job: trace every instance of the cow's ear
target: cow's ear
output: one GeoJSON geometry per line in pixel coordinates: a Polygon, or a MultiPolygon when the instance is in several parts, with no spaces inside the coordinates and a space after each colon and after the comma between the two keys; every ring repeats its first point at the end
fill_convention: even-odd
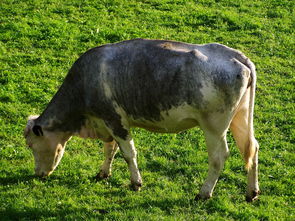
{"type": "Polygon", "coordinates": [[[43,136],[43,132],[41,127],[42,126],[36,125],[34,126],[33,126],[32,130],[35,135],[38,136],[43,136]]]}
{"type": "Polygon", "coordinates": [[[29,116],[27,124],[25,129],[24,130],[24,136],[27,137],[34,126],[35,124],[34,120],[35,121],[38,117],[37,115],[32,115],[30,116],[29,116]]]}

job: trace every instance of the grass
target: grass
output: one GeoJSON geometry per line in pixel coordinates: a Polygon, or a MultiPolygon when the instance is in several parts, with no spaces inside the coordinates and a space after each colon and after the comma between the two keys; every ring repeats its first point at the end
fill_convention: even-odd
{"type": "Polygon", "coordinates": [[[0,9],[0,198],[0,220],[95,220],[99,219],[112,220],[295,220],[295,182],[295,147],[294,61],[295,43],[294,27],[295,21],[294,13],[295,3],[291,0],[223,0],[200,0],[196,1],[184,0],[112,0],[93,1],[25,0],[1,0],[0,9]],[[260,144],[260,183],[262,192],[260,200],[251,204],[244,202],[246,183],[243,163],[233,140],[229,134],[228,141],[231,153],[216,188],[214,197],[207,201],[197,203],[193,200],[206,176],[207,168],[207,155],[202,132],[197,128],[177,134],[166,135],[150,133],[140,129],[133,129],[135,143],[139,153],[138,160],[143,179],[144,186],[141,192],[135,193],[129,190],[129,175],[126,164],[120,154],[116,155],[112,178],[97,183],[92,180],[103,160],[102,145],[100,141],[75,138],[69,142],[64,158],[56,171],[46,180],[41,180],[33,176],[34,163],[31,151],[26,148],[22,133],[28,115],[41,113],[61,83],[72,63],[86,50],[101,44],[115,42],[137,37],[167,39],[196,43],[219,42],[242,51],[254,61],[257,67],[258,79],[255,113],[255,122],[256,136],[260,144]]]}

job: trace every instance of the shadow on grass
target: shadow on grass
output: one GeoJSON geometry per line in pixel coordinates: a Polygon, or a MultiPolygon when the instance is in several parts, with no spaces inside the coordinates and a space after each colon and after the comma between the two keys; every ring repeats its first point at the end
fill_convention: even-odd
{"type": "Polygon", "coordinates": [[[47,218],[52,217],[55,215],[51,213],[49,213],[49,211],[37,209],[29,208],[25,208],[24,210],[20,210],[12,208],[10,208],[3,211],[0,211],[0,213],[1,219],[6,220],[20,220],[24,219],[33,220],[38,220],[41,218],[47,218]]]}
{"type": "Polygon", "coordinates": [[[154,160],[153,160],[146,162],[146,166],[145,170],[151,172],[155,174],[159,174],[159,175],[168,177],[172,180],[176,180],[180,178],[186,177],[187,179],[191,179],[191,180],[196,178],[196,176],[200,176],[200,173],[202,173],[204,169],[200,167],[199,168],[195,165],[191,164],[191,165],[186,164],[188,163],[183,163],[180,161],[167,161],[164,163],[158,162],[154,160]]]}
{"type": "Polygon", "coordinates": [[[26,174],[20,175],[12,174],[12,175],[5,177],[0,177],[0,181],[1,185],[5,186],[6,185],[13,185],[15,184],[28,182],[32,180],[38,178],[34,175],[30,175],[26,174]]]}
{"type": "Polygon", "coordinates": [[[92,211],[85,208],[70,208],[60,209],[53,211],[47,209],[33,208],[26,207],[21,210],[20,209],[10,208],[3,211],[0,210],[0,214],[1,220],[37,220],[50,219],[65,220],[70,219],[70,220],[78,218],[87,217],[96,218],[94,219],[100,220],[104,218],[102,217],[108,213],[108,212],[102,209],[94,210],[92,211]]]}

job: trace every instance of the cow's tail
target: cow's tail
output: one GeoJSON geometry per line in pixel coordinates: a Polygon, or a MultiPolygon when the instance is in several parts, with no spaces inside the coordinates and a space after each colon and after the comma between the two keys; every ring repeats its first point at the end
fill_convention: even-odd
{"type": "Polygon", "coordinates": [[[248,137],[249,135],[248,141],[249,141],[245,148],[244,153],[244,159],[246,163],[245,167],[248,172],[251,169],[255,155],[256,152],[258,148],[258,143],[255,138],[254,135],[254,127],[253,123],[254,107],[255,94],[256,84],[256,72],[255,65],[249,60],[251,59],[247,59],[246,63],[247,63],[248,68],[250,68],[251,73],[250,92],[249,102],[248,121],[248,137]]]}

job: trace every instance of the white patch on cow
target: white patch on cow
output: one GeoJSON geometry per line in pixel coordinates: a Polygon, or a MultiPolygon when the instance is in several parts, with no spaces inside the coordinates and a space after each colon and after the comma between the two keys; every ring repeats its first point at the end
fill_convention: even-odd
{"type": "Polygon", "coordinates": [[[219,105],[221,105],[221,98],[219,93],[214,87],[211,82],[204,82],[203,85],[204,86],[200,88],[200,92],[202,93],[203,97],[202,97],[205,109],[208,110],[213,110],[219,107],[219,108],[223,108],[219,105]]]}
{"type": "Polygon", "coordinates": [[[128,130],[128,129],[130,125],[129,120],[128,122],[128,117],[124,109],[121,107],[115,102],[113,102],[113,105],[117,114],[121,116],[121,123],[126,130],[128,130]]]}
{"type": "Polygon", "coordinates": [[[207,62],[208,61],[208,57],[201,52],[200,50],[195,49],[193,50],[192,51],[197,58],[203,62],[207,62]]]}
{"type": "Polygon", "coordinates": [[[106,83],[108,82],[103,82],[104,93],[105,93],[106,98],[111,99],[112,98],[112,94],[110,86],[106,83]]]}
{"type": "Polygon", "coordinates": [[[161,118],[161,120],[157,121],[151,121],[142,119],[136,120],[131,120],[130,124],[132,126],[144,128],[150,131],[164,133],[175,133],[194,127],[198,125],[198,120],[200,117],[200,115],[196,109],[186,103],[184,103],[184,104],[177,107],[174,107],[169,110],[160,112],[161,118]]]}
{"type": "Polygon", "coordinates": [[[108,71],[108,64],[106,62],[106,57],[105,60],[101,61],[100,66],[100,71],[103,73],[107,73],[108,71]]]}

